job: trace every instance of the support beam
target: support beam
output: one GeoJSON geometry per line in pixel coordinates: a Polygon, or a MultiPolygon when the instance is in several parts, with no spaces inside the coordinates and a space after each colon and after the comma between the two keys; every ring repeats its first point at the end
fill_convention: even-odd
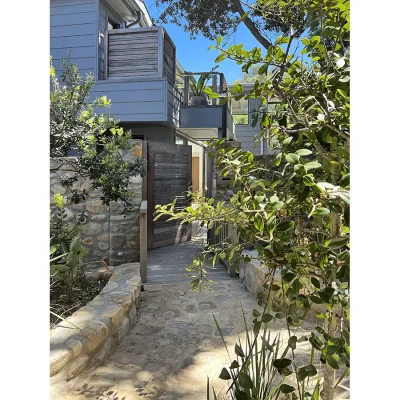
{"type": "Polygon", "coordinates": [[[147,200],[141,201],[140,212],[140,269],[141,279],[143,283],[147,283],[147,224],[147,200]]]}

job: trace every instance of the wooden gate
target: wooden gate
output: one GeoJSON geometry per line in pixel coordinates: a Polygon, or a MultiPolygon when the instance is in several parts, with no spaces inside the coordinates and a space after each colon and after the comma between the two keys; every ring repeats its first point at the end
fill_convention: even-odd
{"type": "Polygon", "coordinates": [[[165,205],[170,203],[176,198],[175,210],[181,210],[190,205],[190,201],[187,192],[192,185],[192,147],[187,145],[179,145],[164,143],[152,142],[148,142],[147,146],[148,148],[147,156],[148,160],[147,180],[148,212],[148,248],[150,249],[191,240],[191,224],[185,224],[180,225],[180,221],[167,221],[168,217],[164,216],[153,222],[155,207],[157,205],[165,205]]]}

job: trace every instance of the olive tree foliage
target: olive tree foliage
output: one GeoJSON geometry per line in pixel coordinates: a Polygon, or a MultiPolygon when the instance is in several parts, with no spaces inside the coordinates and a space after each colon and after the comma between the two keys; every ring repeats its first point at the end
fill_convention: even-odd
{"type": "MultiPolygon", "coordinates": [[[[260,304],[265,304],[264,313],[254,312],[254,330],[256,339],[261,327],[277,319],[284,318],[289,336],[285,356],[273,362],[281,375],[294,377],[293,386],[284,390],[295,398],[306,399],[310,396],[305,386],[317,378],[323,381],[321,394],[323,399],[333,400],[335,387],[349,370],[350,338],[349,334],[350,258],[350,144],[349,0],[316,0],[276,1],[258,0],[255,6],[261,10],[272,6],[279,10],[280,18],[290,20],[290,34],[280,36],[265,52],[259,48],[245,50],[241,44],[223,48],[221,37],[217,38],[215,47],[220,53],[215,62],[228,58],[242,64],[243,73],[256,64],[261,65],[257,74],[267,76],[264,82],[256,81],[249,95],[243,95],[241,83],[235,84],[231,99],[260,98],[262,104],[252,123],[261,126],[261,137],[274,140],[276,154],[273,158],[256,161],[251,153],[224,146],[223,141],[212,141],[209,145],[209,153],[222,170],[222,176],[230,176],[235,195],[226,203],[203,198],[197,207],[175,212],[172,205],[160,207],[157,212],[183,222],[200,221],[210,229],[229,222],[237,232],[238,244],[232,244],[228,237],[223,245],[206,246],[190,270],[193,277],[192,286],[199,291],[203,285],[209,285],[204,264],[207,254],[212,256],[213,263],[223,258],[238,267],[256,257],[268,270],[268,277],[264,283],[265,293],[259,295],[260,304]],[[304,327],[305,318],[310,313],[315,314],[316,307],[318,324],[301,341],[296,335],[296,329],[304,327]],[[308,364],[302,366],[297,356],[296,344],[304,340],[309,342],[311,351],[308,364]],[[256,250],[256,255],[249,256],[243,252],[249,245],[256,250]],[[271,99],[278,103],[272,110],[266,106],[271,99]],[[313,30],[303,28],[311,22],[315,24],[313,30]],[[292,18],[294,7],[301,18],[292,18]],[[335,377],[335,371],[340,369],[340,378],[335,377]]],[[[241,373],[232,368],[230,379],[235,383],[241,373]]],[[[250,383],[246,391],[246,400],[255,398],[250,383]]],[[[208,93],[212,98],[219,94],[208,93]]]]}
{"type": "Polygon", "coordinates": [[[71,201],[77,203],[85,198],[85,194],[72,189],[73,185],[80,177],[90,179],[94,188],[101,188],[102,192],[101,200],[108,206],[111,201],[122,200],[128,210],[131,205],[134,193],[128,189],[129,177],[144,174],[142,160],[124,161],[121,156],[121,150],[128,150],[132,147],[129,142],[131,134],[118,127],[118,122],[109,115],[96,114],[95,108],[108,108],[112,102],[104,96],[97,98],[92,101],[89,100],[89,93],[95,82],[94,74],[87,74],[85,78],[80,77],[78,67],[70,63],[69,59],[62,62],[63,70],[59,80],[50,60],[50,77],[51,81],[50,104],[50,157],[60,160],[56,167],[51,167],[51,171],[57,174],[60,169],[68,170],[72,173],[62,180],[62,185],[71,189],[72,193],[71,201]],[[75,158],[65,158],[71,149],[76,149],[79,155],[75,158]]]}

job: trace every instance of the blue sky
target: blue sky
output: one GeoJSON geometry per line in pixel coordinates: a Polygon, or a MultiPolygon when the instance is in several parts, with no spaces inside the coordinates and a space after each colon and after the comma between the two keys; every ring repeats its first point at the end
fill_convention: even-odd
{"type": "MultiPolygon", "coordinates": [[[[207,39],[200,33],[195,40],[191,40],[189,32],[185,32],[183,28],[172,24],[166,24],[164,27],[175,44],[177,51],[177,58],[185,70],[194,72],[198,72],[208,71],[216,65],[214,61],[220,52],[216,50],[206,50],[212,45],[216,43],[207,39]]],[[[244,25],[242,23],[237,32],[228,42],[228,45],[244,43],[244,49],[249,50],[256,46],[261,47],[244,25]]],[[[226,80],[230,83],[242,77],[241,66],[230,60],[225,60],[219,63],[219,71],[224,73],[226,80]]],[[[156,20],[160,14],[155,5],[155,0],[146,0],[145,2],[151,16],[156,20]]]]}

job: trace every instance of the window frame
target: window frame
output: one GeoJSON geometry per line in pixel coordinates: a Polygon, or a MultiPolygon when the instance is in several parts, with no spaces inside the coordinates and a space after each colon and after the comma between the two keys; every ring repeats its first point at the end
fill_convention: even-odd
{"type": "Polygon", "coordinates": [[[232,106],[231,111],[232,118],[235,123],[235,125],[241,125],[245,126],[246,125],[250,125],[250,113],[249,109],[250,105],[250,99],[241,99],[247,101],[247,113],[241,112],[243,113],[234,113],[233,108],[232,106]],[[239,116],[243,115],[247,115],[247,123],[237,123],[234,121],[234,117],[235,115],[239,115],[239,116]]]}

